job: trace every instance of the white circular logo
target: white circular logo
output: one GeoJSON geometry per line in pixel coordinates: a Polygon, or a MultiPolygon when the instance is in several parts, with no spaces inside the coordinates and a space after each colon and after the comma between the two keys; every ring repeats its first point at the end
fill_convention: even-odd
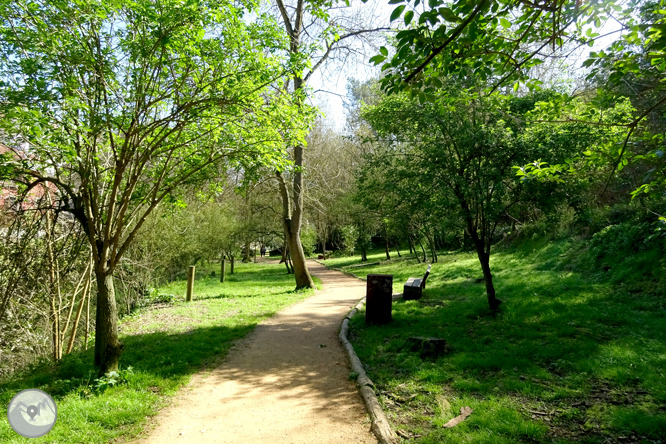
{"type": "Polygon", "coordinates": [[[45,435],[50,432],[56,423],[57,415],[57,408],[51,396],[43,391],[36,389],[26,389],[14,396],[8,406],[7,413],[9,423],[13,430],[20,435],[27,438],[37,438],[45,435]]]}

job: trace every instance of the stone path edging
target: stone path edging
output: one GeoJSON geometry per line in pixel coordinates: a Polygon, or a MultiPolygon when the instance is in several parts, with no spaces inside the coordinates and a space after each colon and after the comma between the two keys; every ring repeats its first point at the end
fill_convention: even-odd
{"type": "MultiPolygon", "coordinates": [[[[365,303],[365,296],[346,316],[343,320],[340,330],[339,339],[347,352],[350,362],[352,371],[358,375],[356,381],[358,387],[371,419],[371,430],[381,444],[398,444],[399,441],[379,403],[374,390],[375,386],[366,373],[361,362],[347,337],[349,329],[349,322],[354,315],[362,308],[365,303]]],[[[353,274],[340,269],[329,267],[324,263],[317,260],[316,262],[327,267],[327,268],[339,271],[361,280],[366,280],[353,274]]]]}

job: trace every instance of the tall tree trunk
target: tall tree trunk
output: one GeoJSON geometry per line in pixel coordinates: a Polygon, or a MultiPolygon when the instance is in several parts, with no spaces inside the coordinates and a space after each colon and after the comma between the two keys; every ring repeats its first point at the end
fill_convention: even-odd
{"type": "MultiPolygon", "coordinates": [[[[299,144],[293,147],[294,170],[292,191],[293,199],[289,195],[284,178],[281,172],[277,172],[278,183],[283,205],[283,226],[291,257],[296,284],[296,289],[307,288],[314,288],[314,284],[308,269],[300,238],[300,232],[302,223],[304,199],[303,180],[303,170],[304,162],[303,153],[304,149],[303,145],[299,144]]],[[[294,54],[301,53],[301,33],[303,29],[303,18],[305,2],[299,1],[296,7],[294,23],[290,20],[289,13],[282,1],[278,0],[277,5],[283,18],[285,29],[290,39],[289,53],[294,54]]],[[[297,106],[301,107],[303,103],[304,89],[306,83],[301,73],[293,72],[292,80],[297,106]]]]}
{"type": "Polygon", "coordinates": [[[426,262],[427,259],[426,252],[423,245],[422,240],[423,239],[419,238],[419,244],[423,254],[423,258],[422,262],[426,262]]]}
{"type": "Polygon", "coordinates": [[[436,246],[433,237],[430,235],[426,235],[426,238],[428,242],[431,253],[432,263],[436,263],[438,260],[436,250],[436,246]]]}
{"type": "Polygon", "coordinates": [[[86,280],[82,291],[82,295],[80,305],[77,311],[76,316],[72,330],[70,339],[67,347],[66,354],[71,353],[76,335],[79,323],[86,300],[89,300],[90,295],[91,279],[91,265],[86,270],[86,280]]]}
{"type": "Polygon", "coordinates": [[[481,266],[484,278],[489,308],[494,311],[498,309],[501,302],[500,300],[496,298],[496,293],[492,279],[492,276],[489,264],[489,259],[490,255],[483,249],[483,242],[479,242],[480,245],[476,246],[477,253],[481,266]]]}
{"type": "Polygon", "coordinates": [[[296,289],[309,288],[314,288],[314,283],[307,267],[305,256],[300,239],[300,228],[299,231],[295,233],[288,233],[287,237],[289,245],[289,257],[291,260],[292,272],[294,275],[296,283],[296,289]]]}
{"type": "Polygon", "coordinates": [[[385,249],[386,259],[389,260],[390,260],[389,247],[389,242],[388,235],[385,231],[385,249]]]}
{"type": "Polygon", "coordinates": [[[501,301],[496,298],[496,294],[492,279],[489,263],[490,253],[490,241],[486,242],[487,233],[482,231],[482,236],[479,236],[478,226],[474,222],[474,215],[467,202],[459,193],[457,193],[461,207],[464,213],[467,227],[466,231],[474,246],[483,272],[489,306],[490,310],[494,311],[498,310],[501,301]]]}
{"type": "Polygon", "coordinates": [[[364,244],[361,248],[361,261],[364,262],[368,260],[367,257],[367,248],[364,244]]]}
{"type": "MultiPolygon", "coordinates": [[[[45,232],[46,230],[46,241],[49,269],[49,291],[50,317],[52,332],[53,356],[54,361],[59,361],[62,357],[62,343],[60,333],[60,288],[58,272],[58,262],[53,250],[53,230],[55,229],[50,210],[47,210],[45,219],[46,223],[45,232]]],[[[51,202],[47,190],[47,201],[50,206],[51,202]]]]}
{"type": "Polygon", "coordinates": [[[99,368],[100,376],[109,372],[118,370],[120,356],[124,347],[119,341],[118,337],[117,320],[118,315],[117,310],[112,272],[104,267],[98,264],[95,271],[98,292],[97,297],[96,324],[95,349],[95,365],[99,368]]]}
{"type": "Polygon", "coordinates": [[[90,305],[91,293],[89,293],[86,303],[86,322],[85,331],[84,350],[88,351],[87,350],[88,348],[88,341],[90,329],[90,305]]]}
{"type": "Polygon", "coordinates": [[[397,243],[396,242],[395,249],[397,253],[398,257],[401,257],[401,254],[399,250],[399,244],[397,243]]]}
{"type": "Polygon", "coordinates": [[[410,248],[410,253],[413,253],[416,259],[417,259],[417,263],[421,263],[421,261],[416,249],[416,247],[412,236],[411,233],[408,237],[408,240],[410,248]]]}
{"type": "Polygon", "coordinates": [[[288,246],[286,238],[286,236],[283,244],[282,255],[281,259],[279,263],[283,263],[286,262],[287,258],[287,252],[288,246]]]}
{"type": "Polygon", "coordinates": [[[234,273],[234,269],[235,259],[234,255],[230,255],[230,274],[233,275],[234,273]]]}
{"type": "Polygon", "coordinates": [[[280,171],[276,173],[283,203],[283,227],[290,257],[291,257],[292,269],[296,283],[296,289],[309,288],[314,288],[314,283],[311,277],[308,269],[304,252],[300,238],[303,204],[303,178],[302,174],[303,158],[303,146],[294,147],[294,155],[296,170],[294,174],[293,191],[293,202],[290,197],[283,177],[280,171]]]}

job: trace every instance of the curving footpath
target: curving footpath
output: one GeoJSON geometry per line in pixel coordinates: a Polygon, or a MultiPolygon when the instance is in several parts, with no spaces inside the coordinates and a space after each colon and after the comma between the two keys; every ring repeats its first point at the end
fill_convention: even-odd
{"type": "Polygon", "coordinates": [[[248,336],[233,347],[220,367],[205,374],[193,377],[193,381],[176,396],[171,406],[163,410],[155,417],[154,426],[140,442],[144,444],[183,443],[276,443],[341,443],[376,444],[362,400],[353,382],[349,380],[348,357],[337,339],[341,321],[365,294],[364,282],[310,261],[308,265],[312,273],[322,280],[325,288],[304,301],[284,310],[262,323],[248,336]]]}

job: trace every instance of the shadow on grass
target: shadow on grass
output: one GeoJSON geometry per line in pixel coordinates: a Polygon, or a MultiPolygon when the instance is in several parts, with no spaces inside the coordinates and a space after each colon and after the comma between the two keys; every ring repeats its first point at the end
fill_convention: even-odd
{"type": "MultiPolygon", "coordinates": [[[[172,394],[192,375],[205,369],[217,367],[236,340],[246,336],[256,327],[272,342],[250,362],[239,360],[236,366],[228,365],[213,374],[215,378],[229,378],[249,386],[269,378],[282,388],[305,387],[293,396],[301,402],[310,397],[325,405],[320,414],[335,418],[342,413],[335,405],[345,402],[353,388],[344,384],[347,374],[346,362],[339,362],[337,379],[333,379],[329,367],[336,365],[337,341],[335,335],[323,334],[327,339],[302,341],[307,334],[321,335],[320,329],[330,328],[331,322],[338,326],[340,315],[325,315],[325,308],[340,303],[330,300],[311,301],[314,313],[300,316],[292,315],[287,325],[269,320],[257,327],[259,321],[278,311],[250,311],[239,317],[218,319],[215,326],[190,325],[186,332],[154,332],[121,336],[126,348],[121,358],[121,375],[116,380],[127,380],[123,383],[110,387],[106,378],[106,390],[96,388],[96,375],[93,366],[93,350],[72,353],[64,358],[59,365],[40,365],[0,386],[0,401],[6,405],[17,392],[26,388],[40,388],[53,395],[59,410],[58,423],[47,436],[29,441],[37,443],[105,443],[115,439],[126,439],[138,435],[147,417],[156,414],[156,408],[165,404],[169,400],[164,396],[172,394]],[[288,351],[284,350],[283,344],[289,344],[288,351]],[[321,346],[323,341],[330,341],[328,345],[321,346]]],[[[21,438],[11,430],[6,420],[0,418],[0,440],[3,444],[28,443],[27,439],[21,438]]],[[[296,291],[281,291],[282,294],[296,294],[296,291]]],[[[350,303],[356,298],[350,294],[350,303]]],[[[189,308],[198,309],[193,303],[189,308]]],[[[146,322],[139,318],[134,322],[146,322]]],[[[250,348],[242,354],[251,353],[250,348]]]]}
{"type": "MultiPolygon", "coordinates": [[[[435,265],[422,301],[404,301],[394,304],[394,323],[384,326],[364,326],[362,313],[353,320],[354,345],[381,390],[400,392],[409,389],[418,396],[411,407],[383,399],[393,417],[414,434],[423,435],[417,442],[549,442],[665,442],[666,432],[666,320],[663,296],[630,293],[609,282],[560,269],[548,268],[531,257],[503,254],[496,256],[493,268],[498,295],[504,301],[501,312],[494,318],[488,310],[484,284],[475,282],[479,266],[466,255],[453,256],[435,265]],[[445,338],[454,351],[436,360],[423,360],[405,347],[408,336],[436,336],[445,338]],[[470,405],[476,412],[456,429],[444,431],[440,427],[464,405],[470,405]]],[[[552,265],[561,251],[552,247],[542,255],[552,265]]],[[[411,265],[408,270],[394,270],[393,274],[401,279],[415,269],[411,265]]],[[[378,267],[369,272],[391,272],[390,267],[378,267]]]]}

